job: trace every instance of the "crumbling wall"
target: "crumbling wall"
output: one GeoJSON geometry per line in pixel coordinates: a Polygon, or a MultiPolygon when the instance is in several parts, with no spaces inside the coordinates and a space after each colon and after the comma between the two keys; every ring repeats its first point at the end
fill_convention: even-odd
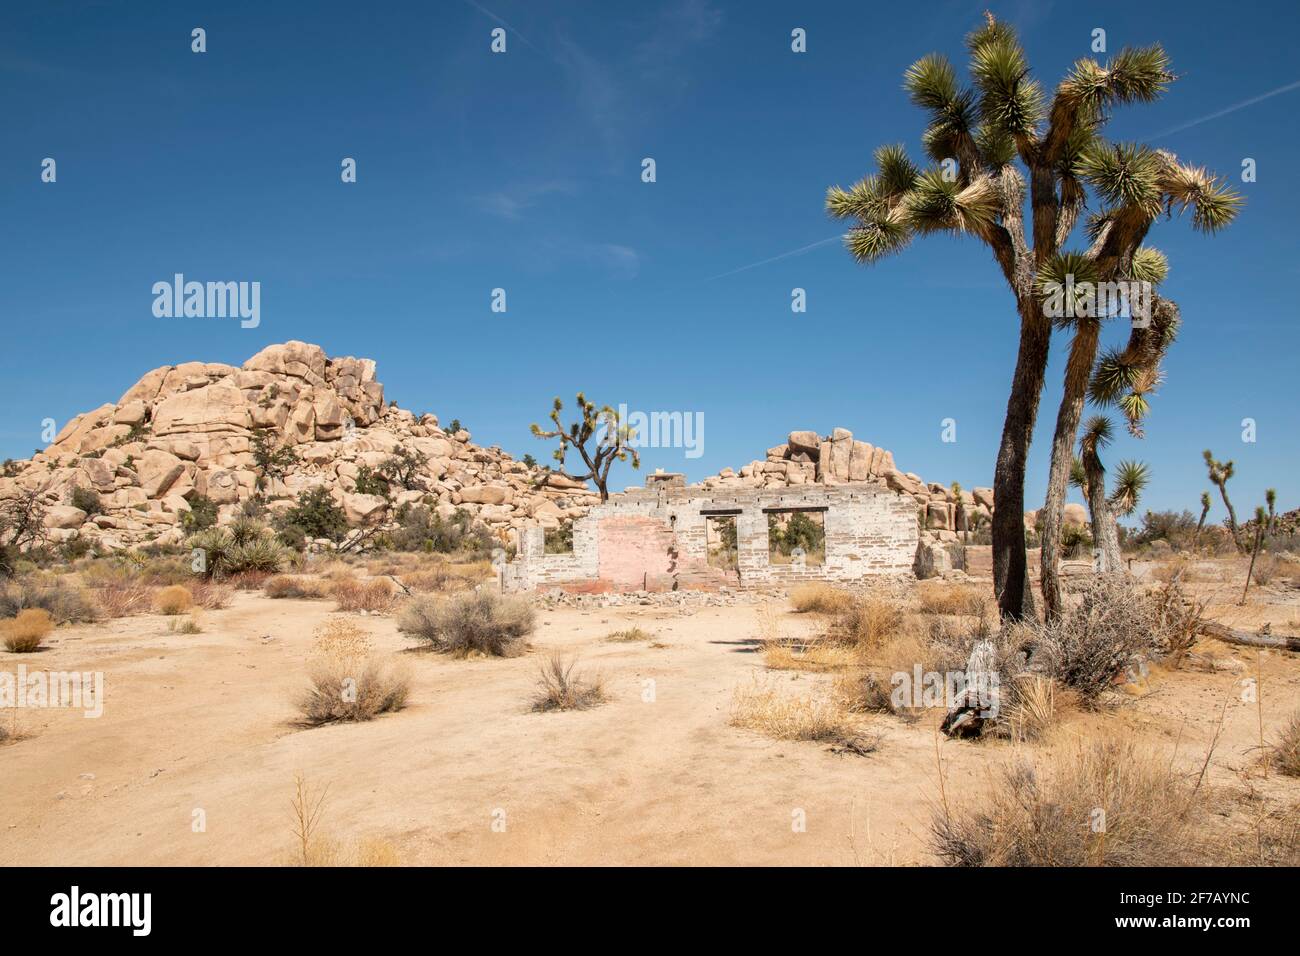
{"type": "Polygon", "coordinates": [[[869,577],[912,574],[919,538],[915,501],[875,483],[868,482],[774,490],[704,491],[698,488],[662,487],[615,496],[575,522],[573,554],[544,554],[541,528],[525,529],[518,558],[504,568],[504,586],[511,591],[555,587],[573,591],[716,589],[723,586],[783,586],[808,581],[855,582],[869,577]],[[768,512],[791,509],[824,509],[825,558],[822,564],[776,564],[769,559],[768,512]],[[737,533],[737,568],[733,571],[708,565],[707,524],[710,514],[734,514],[737,533]]]}

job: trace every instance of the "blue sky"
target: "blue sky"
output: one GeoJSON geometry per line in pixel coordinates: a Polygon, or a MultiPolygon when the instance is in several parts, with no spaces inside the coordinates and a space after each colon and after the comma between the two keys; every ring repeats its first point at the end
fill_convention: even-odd
{"type": "MultiPolygon", "coordinates": [[[[988,251],[974,240],[931,237],[870,270],[852,262],[821,209],[826,188],[867,174],[875,145],[903,140],[919,159],[923,120],[900,89],[902,71],[925,52],[943,51],[964,67],[962,38],[987,6],[1019,27],[1037,75],[1050,88],[1104,27],[1110,49],[1162,41],[1181,77],[1161,103],[1117,110],[1108,135],[1149,141],[1238,180],[1243,157],[1258,163],[1240,219],[1217,238],[1195,234],[1187,221],[1160,222],[1150,238],[1172,261],[1166,292],[1180,303],[1185,323],[1142,441],[1121,437],[1107,457],[1148,460],[1155,476],[1145,506],[1193,509],[1206,483],[1200,450],[1237,461],[1233,504],[1246,513],[1275,485],[1283,508],[1300,506],[1295,387],[1297,353],[1294,156],[1300,155],[1300,86],[1249,102],[1300,81],[1294,50],[1300,10],[1294,3],[940,3],[917,7],[841,2],[476,2],[279,4],[226,0],[205,4],[176,2],[7,4],[0,16],[0,172],[3,353],[0,381],[0,456],[29,456],[47,416],[58,422],[117,397],[149,368],[194,359],[238,364],[267,344],[296,338],[376,360],[389,399],[466,424],[479,442],[546,457],[527,425],[579,388],[603,403],[705,414],[704,456],[687,461],[681,449],[647,449],[642,469],[685,470],[693,479],[753,459],[792,429],[847,427],[929,481],[989,486],[1015,352],[1016,312],[988,251]],[[151,285],[180,272],[192,279],[260,281],[261,326],[247,330],[232,320],[154,317],[151,285]],[[507,24],[507,53],[490,53],[490,30],[507,24]],[[342,158],[357,159],[358,183],[340,182],[342,158]],[[807,289],[807,313],[791,313],[791,288],[807,289]],[[42,158],[57,159],[57,183],[40,182],[42,158]],[[806,29],[808,53],[790,52],[792,28],[806,29]],[[207,53],[191,53],[191,29],[207,30],[207,53]],[[642,158],[656,159],[657,183],[641,182],[642,158]],[[957,442],[941,442],[942,419],[957,419],[957,442]],[[489,310],[495,287],[507,290],[507,313],[489,310]],[[1257,442],[1242,442],[1244,417],[1257,420],[1257,442]]],[[[1067,336],[1057,334],[1027,491],[1030,508],[1041,502],[1067,336]]],[[[615,485],[641,482],[624,467],[615,485]]]]}

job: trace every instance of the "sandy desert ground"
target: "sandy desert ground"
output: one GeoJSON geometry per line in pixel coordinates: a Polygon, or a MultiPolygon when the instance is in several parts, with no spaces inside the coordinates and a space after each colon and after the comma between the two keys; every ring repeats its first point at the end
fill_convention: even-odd
{"type": "MultiPolygon", "coordinates": [[[[201,612],[202,633],[173,634],[169,619],[154,613],[58,629],[38,654],[0,653],[0,669],[103,671],[106,702],[99,720],[64,710],[13,710],[1,715],[19,734],[0,750],[0,864],[274,865],[293,856],[290,804],[297,773],[325,797],[319,832],[342,847],[382,840],[403,864],[608,864],[887,865],[934,864],[926,837],[942,766],[946,793],[974,797],[991,784],[993,769],[1021,746],[1000,740],[952,741],[938,734],[939,710],[910,723],[887,715],[860,718],[879,746],[867,756],[836,754],[820,743],[772,740],[728,723],[734,689],[764,671],[759,604],[678,609],[650,606],[542,609],[531,652],[518,658],[458,660],[422,650],[398,630],[393,616],[348,615],[411,669],[409,706],[369,722],[303,728],[293,701],[304,685],[314,629],[336,613],[330,600],[272,600],[255,591],[239,591],[226,609],[201,612]],[[528,709],[540,664],[554,648],[580,655],[580,668],[603,675],[610,701],[587,712],[535,713],[528,709]],[[651,634],[649,641],[612,642],[605,636],[633,625],[651,634]],[[791,824],[800,810],[807,822],[803,833],[791,824]],[[195,833],[196,809],[207,825],[195,833]]],[[[1153,672],[1127,689],[1124,702],[1098,713],[1075,714],[1064,732],[1120,731],[1164,746],[1177,766],[1194,775],[1212,744],[1224,700],[1227,706],[1206,782],[1238,791],[1244,774],[1261,800],[1280,804],[1300,798],[1300,780],[1259,774],[1259,736],[1272,737],[1300,703],[1300,661],[1294,653],[1255,651],[1206,639],[1196,647],[1195,666],[1153,672]],[[1239,699],[1242,676],[1262,675],[1262,708],[1239,699]]],[[[1225,589],[1213,612],[1228,623],[1296,625],[1295,591],[1268,589],[1249,608],[1235,609],[1225,589]]],[[[820,621],[781,606],[779,626],[785,635],[814,634],[820,621]]],[[[830,679],[825,674],[775,670],[765,677],[799,691],[830,679]]]]}

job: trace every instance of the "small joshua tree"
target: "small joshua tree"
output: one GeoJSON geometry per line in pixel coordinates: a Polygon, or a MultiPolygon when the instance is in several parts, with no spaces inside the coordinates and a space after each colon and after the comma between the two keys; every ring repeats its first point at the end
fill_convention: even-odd
{"type": "Polygon", "coordinates": [[[1276,489],[1270,488],[1265,492],[1268,515],[1268,533],[1271,534],[1276,530],[1276,489]]]}
{"type": "Polygon", "coordinates": [[[1255,513],[1255,538],[1242,597],[1239,605],[1245,605],[1247,595],[1256,561],[1264,536],[1265,528],[1268,522],[1268,514],[1263,506],[1257,506],[1255,513]]]}
{"type": "Polygon", "coordinates": [[[620,418],[618,412],[608,405],[598,408],[580,392],[575,397],[582,419],[565,427],[560,418],[563,407],[561,399],[555,398],[550,416],[555,428],[547,431],[534,422],[531,426],[532,435],[542,439],[558,439],[559,444],[552,456],[559,466],[545,469],[542,484],[554,473],[573,481],[591,480],[598,488],[602,502],[608,501],[608,474],[615,460],[626,461],[630,458],[633,468],[639,468],[639,455],[630,445],[635,433],[620,418]],[[576,450],[586,467],[586,474],[570,475],[565,470],[565,461],[570,450],[576,450]],[[594,438],[594,447],[588,447],[594,438]]]}
{"type": "Polygon", "coordinates": [[[1206,518],[1211,507],[1211,498],[1208,491],[1203,491],[1200,498],[1202,508],[1193,542],[1193,552],[1198,548],[1199,540],[1206,518]]]}
{"type": "Polygon", "coordinates": [[[1229,528],[1235,544],[1241,551],[1241,545],[1235,511],[1227,495],[1226,484],[1235,474],[1235,468],[1233,460],[1222,462],[1215,459],[1211,450],[1207,449],[1202,453],[1207,467],[1209,480],[1218,488],[1228,514],[1229,528]]]}

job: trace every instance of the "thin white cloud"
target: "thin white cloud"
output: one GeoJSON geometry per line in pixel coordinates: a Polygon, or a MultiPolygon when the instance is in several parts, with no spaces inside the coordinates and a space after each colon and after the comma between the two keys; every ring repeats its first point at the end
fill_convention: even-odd
{"type": "Polygon", "coordinates": [[[1300,79],[1254,97],[1244,100],[1220,110],[1161,131],[1153,135],[1153,139],[1171,135],[1235,112],[1275,96],[1300,88],[1300,79]]]}
{"type": "Polygon", "coordinates": [[[837,235],[755,262],[707,278],[702,281],[711,281],[733,275],[777,261],[791,257],[800,255],[833,242],[839,241],[843,236],[837,235]]]}

